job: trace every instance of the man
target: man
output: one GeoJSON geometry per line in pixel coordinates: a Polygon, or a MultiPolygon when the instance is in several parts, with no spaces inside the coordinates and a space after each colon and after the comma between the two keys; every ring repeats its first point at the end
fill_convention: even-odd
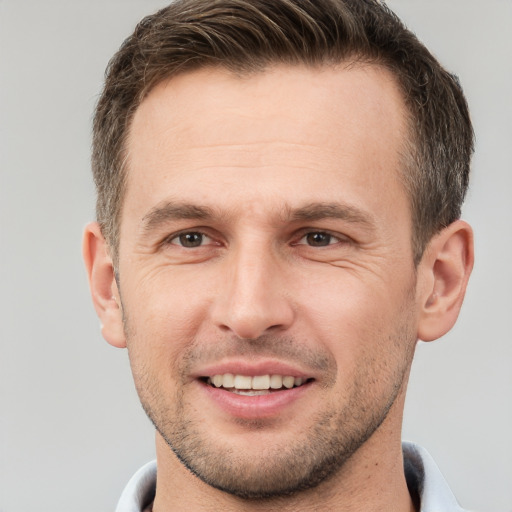
{"type": "Polygon", "coordinates": [[[400,444],[401,424],[407,381],[417,340],[431,341],[445,334],[456,322],[473,262],[472,229],[458,217],[467,186],[473,136],[466,103],[458,84],[385,6],[375,0],[181,0],[142,21],[111,62],[94,121],[93,168],[98,193],[97,222],[86,227],[83,251],[104,339],[116,347],[127,347],[136,386],[143,406],[156,429],[157,462],[144,467],[127,486],[117,511],[222,510],[461,511],[428,453],[413,444],[400,444]]]}

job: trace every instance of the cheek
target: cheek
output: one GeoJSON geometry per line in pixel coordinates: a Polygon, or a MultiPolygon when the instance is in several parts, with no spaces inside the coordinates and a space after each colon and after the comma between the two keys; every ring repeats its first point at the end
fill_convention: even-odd
{"type": "Polygon", "coordinates": [[[154,382],[160,382],[166,389],[175,385],[182,377],[178,363],[184,360],[204,321],[206,307],[199,293],[194,293],[193,286],[178,290],[169,280],[159,279],[157,280],[141,280],[136,288],[124,287],[121,295],[123,304],[125,329],[128,351],[133,372],[138,389],[143,389],[151,383],[144,383],[145,375],[150,376],[154,382]]]}
{"type": "Polygon", "coordinates": [[[327,279],[304,283],[300,291],[300,298],[298,302],[298,307],[301,311],[299,316],[306,317],[308,322],[315,324],[316,328],[332,337],[338,336],[343,337],[349,333],[372,331],[373,328],[385,326],[388,317],[392,312],[392,299],[385,291],[385,286],[376,286],[373,280],[364,280],[342,271],[334,273],[327,279]]]}
{"type": "Polygon", "coordinates": [[[363,364],[367,366],[375,366],[375,371],[385,371],[385,366],[398,358],[403,358],[403,354],[414,337],[412,293],[414,289],[413,282],[386,282],[374,277],[365,280],[355,276],[344,276],[340,273],[338,277],[323,282],[317,281],[315,286],[304,287],[301,292],[302,300],[299,305],[300,311],[298,316],[302,329],[309,330],[308,335],[322,343],[334,356],[340,369],[345,375],[344,379],[363,364]]]}
{"type": "Polygon", "coordinates": [[[208,306],[207,294],[211,294],[204,285],[206,281],[200,272],[163,267],[143,276],[133,274],[133,278],[122,290],[123,303],[133,324],[141,327],[141,331],[156,334],[159,339],[166,335],[178,339],[186,335],[191,335],[197,327],[199,321],[204,316],[208,306]]]}

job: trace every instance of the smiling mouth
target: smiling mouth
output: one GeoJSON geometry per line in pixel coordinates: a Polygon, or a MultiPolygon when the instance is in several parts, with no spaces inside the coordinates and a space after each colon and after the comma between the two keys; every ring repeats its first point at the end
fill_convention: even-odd
{"type": "Polygon", "coordinates": [[[227,373],[202,378],[201,380],[212,387],[220,388],[233,393],[248,396],[256,396],[263,395],[278,391],[288,390],[302,386],[312,381],[312,378],[297,377],[282,375],[264,375],[254,376],[238,375],[227,373]]]}

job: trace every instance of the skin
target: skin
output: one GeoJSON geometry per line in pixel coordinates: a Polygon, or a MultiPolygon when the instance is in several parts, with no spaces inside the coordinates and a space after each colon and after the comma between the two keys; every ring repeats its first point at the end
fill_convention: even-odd
{"type": "Polygon", "coordinates": [[[459,312],[473,260],[471,228],[459,220],[433,237],[418,267],[413,266],[410,202],[400,181],[401,151],[408,132],[403,101],[391,74],[376,65],[316,69],[279,66],[254,75],[239,78],[221,69],[205,69],[181,75],[156,86],[136,111],[128,139],[128,178],[120,228],[118,284],[106,244],[96,223],[85,229],[84,252],[94,303],[102,321],[104,337],[114,346],[128,347],[135,383],[142,403],[157,429],[158,482],[154,510],[350,510],[409,511],[414,509],[404,478],[400,439],[403,406],[408,375],[417,339],[434,340],[451,328],[459,312]],[[226,409],[201,378],[226,368],[242,374],[261,374],[285,364],[285,371],[309,378],[308,386],[272,409],[243,398],[226,409]]]}

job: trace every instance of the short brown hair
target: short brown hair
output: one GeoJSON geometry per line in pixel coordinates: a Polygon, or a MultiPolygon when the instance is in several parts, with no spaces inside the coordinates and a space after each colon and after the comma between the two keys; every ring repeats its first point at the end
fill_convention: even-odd
{"type": "Polygon", "coordinates": [[[103,92],[99,100],[94,118],[92,167],[97,190],[97,218],[116,261],[117,257],[119,224],[125,187],[126,138],[134,113],[147,94],[156,84],[177,74],[208,66],[221,66],[236,73],[249,73],[263,70],[271,64],[337,65],[344,62],[359,61],[384,66],[393,73],[401,89],[408,111],[411,130],[402,176],[410,198],[413,227],[413,246],[415,262],[419,261],[430,238],[441,229],[459,218],[469,179],[470,158],[473,151],[473,132],[466,102],[457,78],[446,71],[423,45],[384,4],[376,0],[176,0],[171,5],[142,20],[109,63],[103,92]]]}

